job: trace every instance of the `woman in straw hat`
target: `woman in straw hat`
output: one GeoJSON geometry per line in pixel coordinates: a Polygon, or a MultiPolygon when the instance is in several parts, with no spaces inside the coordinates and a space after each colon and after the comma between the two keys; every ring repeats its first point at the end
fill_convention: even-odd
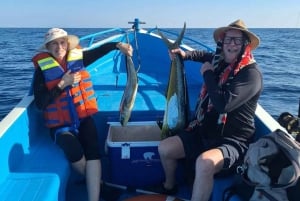
{"type": "Polygon", "coordinates": [[[84,51],[78,47],[79,41],[78,37],[74,35],[68,35],[65,30],[57,28],[52,28],[46,33],[42,47],[39,49],[42,51],[33,57],[33,62],[35,66],[34,83],[33,87],[34,89],[35,102],[38,108],[44,111],[45,123],[50,130],[51,136],[56,143],[63,151],[75,170],[85,176],[87,185],[88,197],[89,201],[98,201],[100,197],[100,183],[101,175],[100,150],[98,142],[96,126],[91,116],[98,111],[96,99],[89,74],[84,68],[109,52],[118,49],[123,53],[130,56],[132,55],[132,48],[129,44],[113,42],[108,43],[89,51],[84,51]]]}
{"type": "Polygon", "coordinates": [[[192,201],[204,201],[208,200],[212,191],[214,175],[223,173],[225,172],[220,170],[230,170],[242,160],[248,147],[248,145],[254,133],[254,121],[256,106],[262,90],[262,76],[253,57],[252,52],[259,44],[259,38],[253,33],[249,31],[241,20],[238,20],[225,27],[217,28],[214,32],[214,39],[217,45],[215,53],[206,52],[197,50],[184,52],[182,49],[175,49],[171,51],[171,58],[175,54],[181,55],[184,60],[189,60],[198,61],[203,63],[200,72],[203,77],[204,83],[201,90],[195,112],[195,117],[184,131],[179,133],[162,141],[159,146],[159,151],[166,177],[165,181],[160,187],[160,192],[167,194],[175,194],[177,190],[175,178],[175,172],[178,159],[185,158],[192,166],[192,171],[195,171],[193,186],[192,201]]]}

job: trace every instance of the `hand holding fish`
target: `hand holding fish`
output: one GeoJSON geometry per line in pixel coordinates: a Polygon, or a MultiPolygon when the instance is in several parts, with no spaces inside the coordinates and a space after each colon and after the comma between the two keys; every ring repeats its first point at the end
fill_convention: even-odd
{"type": "Polygon", "coordinates": [[[211,63],[207,62],[205,62],[204,64],[203,62],[201,69],[200,70],[202,76],[206,71],[210,70],[213,71],[214,71],[213,65],[211,63]]]}
{"type": "Polygon", "coordinates": [[[169,55],[171,60],[173,60],[175,58],[175,54],[177,54],[182,55],[180,56],[184,59],[186,55],[186,54],[183,50],[179,48],[174,48],[176,49],[169,50],[169,55]]]}
{"type": "Polygon", "coordinates": [[[117,43],[116,47],[124,54],[131,57],[132,55],[133,50],[131,45],[126,43],[122,43],[121,42],[117,43]]]}

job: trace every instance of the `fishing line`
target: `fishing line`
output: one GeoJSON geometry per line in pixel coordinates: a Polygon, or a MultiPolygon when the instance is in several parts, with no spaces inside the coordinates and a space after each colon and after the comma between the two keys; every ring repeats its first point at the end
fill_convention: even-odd
{"type": "MultiPolygon", "coordinates": [[[[137,54],[138,66],[137,71],[136,69],[137,74],[139,70],[140,70],[141,64],[141,59],[139,51],[139,48],[137,40],[137,35],[136,30],[137,30],[133,25],[134,35],[135,45],[136,49],[135,47],[136,50],[135,50],[137,54]]],[[[129,44],[129,41],[128,34],[126,35],[127,37],[127,41],[129,44]]]]}

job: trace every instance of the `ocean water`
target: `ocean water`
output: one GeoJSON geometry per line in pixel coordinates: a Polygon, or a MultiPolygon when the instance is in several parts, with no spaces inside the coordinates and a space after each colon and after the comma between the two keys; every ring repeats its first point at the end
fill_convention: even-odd
{"type": "MultiPolygon", "coordinates": [[[[264,29],[250,29],[254,32],[261,38],[261,44],[253,53],[256,60],[260,67],[263,74],[264,88],[262,95],[259,102],[272,116],[276,118],[283,112],[289,112],[297,116],[300,96],[300,29],[276,29],[278,28],[264,29]]],[[[41,28],[0,28],[0,120],[2,120],[8,113],[28,92],[31,84],[34,68],[31,62],[31,58],[35,54],[38,47],[42,44],[43,36],[47,29],[41,28]]],[[[195,40],[198,40],[214,49],[215,45],[212,36],[214,29],[195,28],[193,29],[187,29],[185,35],[195,40]]],[[[101,29],[91,29],[75,28],[73,29],[66,29],[69,33],[81,36],[103,30],[101,29]]],[[[168,29],[177,33],[181,29],[168,29]]]]}

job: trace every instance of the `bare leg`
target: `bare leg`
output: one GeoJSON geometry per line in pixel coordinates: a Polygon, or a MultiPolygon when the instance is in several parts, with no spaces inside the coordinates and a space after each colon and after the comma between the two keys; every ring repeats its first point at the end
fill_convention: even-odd
{"type": "Polygon", "coordinates": [[[99,201],[100,197],[100,191],[101,171],[101,165],[100,160],[90,160],[86,161],[84,156],[79,161],[72,163],[72,167],[78,172],[86,177],[87,189],[89,201],[99,201]]]}
{"type": "Polygon", "coordinates": [[[101,165],[100,160],[88,160],[86,166],[86,173],[87,189],[88,193],[89,201],[99,201],[100,197],[100,190],[101,172],[101,165]]]}
{"type": "Polygon", "coordinates": [[[86,171],[86,160],[84,156],[80,159],[80,160],[75,162],[71,164],[73,169],[79,173],[84,176],[86,171]]]}
{"type": "Polygon", "coordinates": [[[165,175],[166,179],[164,185],[165,189],[169,189],[173,188],[176,182],[175,179],[175,174],[177,166],[177,160],[181,158],[185,157],[185,155],[183,145],[179,137],[178,136],[174,136],[165,139],[161,142],[158,148],[163,168],[164,168],[165,175]]]}
{"type": "Polygon", "coordinates": [[[221,151],[218,149],[212,149],[203,153],[197,158],[196,163],[196,173],[193,188],[192,196],[191,201],[208,201],[210,197],[213,188],[214,174],[218,172],[222,169],[224,161],[223,155],[221,151]]]}

